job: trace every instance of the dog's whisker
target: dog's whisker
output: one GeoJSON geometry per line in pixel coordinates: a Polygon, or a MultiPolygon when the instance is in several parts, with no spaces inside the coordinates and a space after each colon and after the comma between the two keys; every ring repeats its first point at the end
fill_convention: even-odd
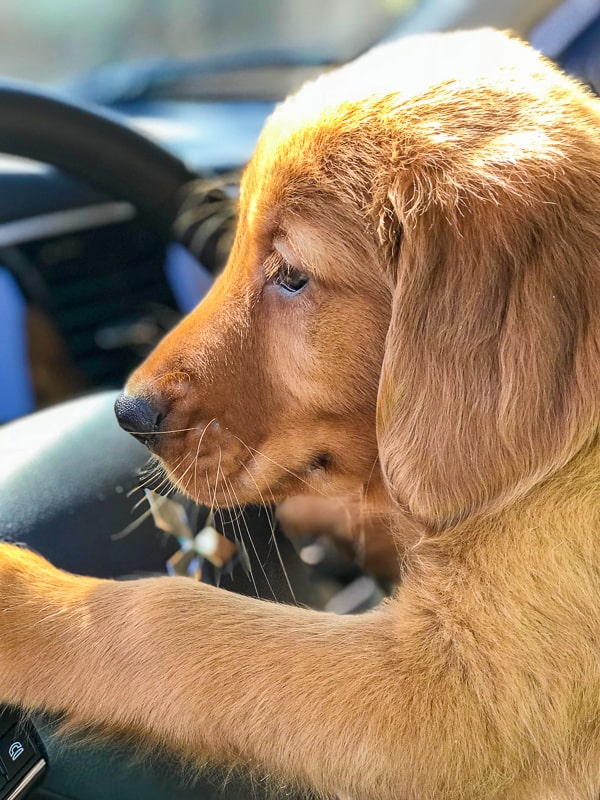
{"type": "Polygon", "coordinates": [[[205,475],[208,493],[210,514],[214,514],[216,509],[216,487],[214,493],[211,489],[208,473],[208,470],[205,470],[205,475]]]}
{"type": "Polygon", "coordinates": [[[174,478],[171,477],[181,466],[185,461],[187,454],[184,455],[170,473],[162,466],[162,473],[163,477],[161,482],[157,485],[152,487],[152,491],[168,496],[177,491],[177,484],[174,478]]]}
{"type": "Polygon", "coordinates": [[[111,536],[111,541],[118,541],[126,537],[135,530],[147,519],[152,515],[152,511],[149,507],[137,518],[124,528],[111,536]]]}
{"type": "MultiPolygon", "coordinates": [[[[245,550],[245,546],[240,523],[237,517],[232,519],[232,527],[234,531],[234,537],[238,543],[238,546],[245,550]]],[[[219,473],[221,474],[223,481],[223,493],[227,492],[227,496],[229,497],[229,502],[234,505],[233,499],[227,487],[227,480],[225,475],[219,466],[217,473],[217,482],[219,473]]],[[[250,560],[248,560],[248,567],[250,577],[256,597],[260,596],[257,584],[254,576],[252,564],[250,560]]],[[[256,552],[256,549],[250,535],[251,542],[256,552]]]]}
{"type": "MultiPolygon", "coordinates": [[[[250,530],[245,516],[243,512],[242,507],[237,500],[237,495],[231,481],[227,481],[230,490],[236,500],[236,504],[240,510],[240,517],[243,522],[245,528],[252,548],[262,572],[270,592],[275,600],[278,598],[272,586],[264,565],[260,558],[254,539],[250,530]]],[[[240,536],[242,536],[241,525],[240,526],[240,536]]]]}
{"type": "MultiPolygon", "coordinates": [[[[125,537],[135,530],[147,519],[151,516],[152,512],[151,508],[147,508],[143,513],[124,528],[111,537],[111,541],[117,541],[125,537]]],[[[152,468],[152,479],[156,479],[163,468],[158,461],[152,468]]],[[[133,505],[132,511],[135,511],[148,501],[145,494],[133,505]]],[[[145,484],[143,484],[138,489],[143,488],[145,484]]],[[[128,495],[131,496],[131,491],[128,495]]],[[[147,484],[149,480],[144,483],[147,484]]],[[[182,458],[179,463],[183,460],[182,458]]]]}
{"type": "MultiPolygon", "coordinates": [[[[275,547],[278,559],[287,584],[294,602],[297,604],[297,600],[286,568],[276,539],[275,521],[273,517],[270,516],[264,497],[253,475],[244,463],[240,462],[241,465],[246,471],[256,487],[258,493],[262,504],[269,516],[269,522],[271,538],[272,543],[275,547]]],[[[273,504],[276,505],[273,495],[269,488],[273,504]]]]}
{"type": "MultiPolygon", "coordinates": [[[[155,487],[154,491],[160,491],[166,480],[170,480],[161,464],[157,462],[152,469],[152,471],[147,480],[128,493],[128,497],[131,497],[135,491],[139,491],[145,489],[148,485],[157,482],[162,473],[163,479],[155,487]]],[[[132,511],[135,511],[147,502],[147,498],[144,493],[133,506],[132,511]]],[[[145,512],[140,518],[125,529],[128,532],[134,529],[147,517],[147,513],[145,512]]],[[[125,535],[123,531],[115,536],[125,535]]],[[[178,463],[180,464],[183,459],[178,463]]]]}
{"type": "Polygon", "coordinates": [[[189,463],[177,480],[177,484],[182,488],[185,494],[189,494],[189,488],[190,482],[193,476],[192,471],[196,464],[196,460],[192,454],[188,453],[187,456],[189,459],[189,463]]]}
{"type": "MultiPolygon", "coordinates": [[[[219,463],[217,470],[215,485],[215,505],[216,503],[216,497],[218,490],[219,481],[221,480],[221,490],[227,502],[228,509],[233,509],[234,503],[233,499],[226,485],[226,479],[219,463]]],[[[229,517],[235,541],[237,542],[239,546],[243,547],[243,541],[241,535],[241,528],[238,521],[238,515],[229,517]]]]}
{"type": "Polygon", "coordinates": [[[147,502],[147,499],[145,494],[132,506],[132,511],[135,511],[147,502]]]}
{"type": "Polygon", "coordinates": [[[199,439],[194,458],[194,495],[197,496],[198,490],[198,479],[197,475],[198,467],[198,461],[200,449],[202,442],[204,431],[199,439]]]}
{"type": "Polygon", "coordinates": [[[379,455],[376,455],[373,462],[367,481],[364,487],[364,492],[365,500],[377,465],[379,461],[379,455]]]}
{"type": "Polygon", "coordinates": [[[248,451],[251,457],[256,461],[257,461],[256,455],[264,458],[270,462],[275,466],[282,470],[311,489],[311,491],[326,496],[326,494],[301,477],[301,476],[284,466],[267,455],[263,452],[250,446],[237,435],[232,433],[232,436],[238,440],[248,451]]]}
{"type": "Polygon", "coordinates": [[[217,418],[213,418],[210,422],[205,425],[200,424],[198,425],[189,427],[172,429],[154,430],[153,429],[136,431],[136,436],[157,436],[185,432],[191,432],[196,431],[202,428],[206,429],[217,418]]]}
{"type": "Polygon", "coordinates": [[[140,478],[143,478],[139,484],[131,489],[127,494],[127,497],[130,497],[136,492],[143,490],[149,483],[153,481],[163,468],[159,460],[154,457],[151,457],[146,464],[140,471],[140,478]]]}
{"type": "Polygon", "coordinates": [[[168,492],[173,488],[173,482],[170,476],[166,470],[164,470],[162,481],[155,487],[152,489],[157,493],[161,493],[164,489],[168,492]]]}
{"type": "MultiPolygon", "coordinates": [[[[142,470],[142,477],[144,478],[129,494],[130,497],[135,491],[140,491],[157,482],[161,477],[163,478],[167,474],[165,466],[162,463],[158,458],[152,457],[146,466],[142,470]]],[[[175,467],[176,470],[181,463],[182,458],[175,467]]]]}
{"type": "Polygon", "coordinates": [[[206,432],[212,423],[216,421],[216,419],[214,416],[205,426],[203,431],[199,438],[195,456],[194,461],[194,487],[197,491],[197,465],[200,451],[206,432]]]}
{"type": "MultiPolygon", "coordinates": [[[[270,519],[272,544],[275,548],[278,559],[292,598],[295,604],[299,605],[296,597],[290,580],[289,575],[282,557],[277,540],[275,515],[274,510],[270,519]]],[[[271,496],[272,504],[273,509],[276,506],[276,502],[270,487],[267,487],[271,496]]]]}

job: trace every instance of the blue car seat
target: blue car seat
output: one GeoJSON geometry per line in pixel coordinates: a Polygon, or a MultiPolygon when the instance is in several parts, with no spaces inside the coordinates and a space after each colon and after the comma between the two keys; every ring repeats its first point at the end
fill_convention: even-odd
{"type": "Polygon", "coordinates": [[[25,415],[33,411],[35,406],[33,390],[28,364],[26,321],[26,302],[15,279],[7,269],[0,267],[0,423],[25,415]]]}

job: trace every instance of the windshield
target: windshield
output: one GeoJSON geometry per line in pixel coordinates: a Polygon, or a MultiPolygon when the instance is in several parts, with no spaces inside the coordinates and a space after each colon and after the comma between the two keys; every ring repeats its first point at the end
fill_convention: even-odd
{"type": "Polygon", "coordinates": [[[349,59],[382,37],[395,21],[412,10],[418,0],[84,0],[2,0],[0,7],[0,75],[46,83],[62,81],[109,63],[160,58],[186,58],[236,52],[289,51],[335,61],[349,59]]]}

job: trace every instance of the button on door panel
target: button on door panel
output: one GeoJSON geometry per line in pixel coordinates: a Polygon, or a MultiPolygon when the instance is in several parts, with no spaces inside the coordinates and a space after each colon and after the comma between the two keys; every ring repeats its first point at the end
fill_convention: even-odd
{"type": "Polygon", "coordinates": [[[40,780],[44,773],[47,765],[35,732],[30,723],[24,722],[22,713],[17,709],[1,706],[0,711],[0,800],[23,800],[40,780]]]}
{"type": "Polygon", "coordinates": [[[0,768],[9,781],[13,779],[25,766],[29,762],[36,756],[36,752],[32,746],[24,732],[16,726],[0,739],[0,768]]]}

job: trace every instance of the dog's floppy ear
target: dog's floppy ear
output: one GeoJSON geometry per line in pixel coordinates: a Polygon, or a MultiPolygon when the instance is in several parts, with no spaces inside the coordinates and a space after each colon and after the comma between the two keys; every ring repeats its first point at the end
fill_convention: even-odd
{"type": "Polygon", "coordinates": [[[600,141],[593,142],[587,131],[579,140],[567,130],[561,131],[563,149],[551,158],[529,146],[510,165],[463,158],[467,173],[437,170],[433,173],[397,172],[383,216],[388,240],[392,218],[403,239],[387,256],[394,290],[392,317],[387,340],[378,398],[378,435],[381,465],[392,497],[436,531],[474,514],[497,509],[561,466],[597,432],[600,402],[600,141]]]}

